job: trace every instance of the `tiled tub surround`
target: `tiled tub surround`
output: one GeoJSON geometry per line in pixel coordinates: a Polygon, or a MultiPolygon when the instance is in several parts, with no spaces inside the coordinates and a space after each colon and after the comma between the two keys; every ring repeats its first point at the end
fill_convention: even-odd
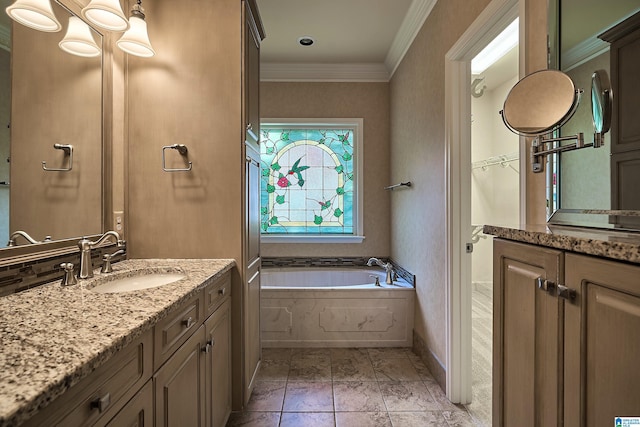
{"type": "Polygon", "coordinates": [[[512,227],[485,225],[483,229],[483,233],[509,240],[549,247],[590,255],[635,263],[640,263],[640,232],[626,232],[602,229],[594,229],[566,226],[544,225],[529,225],[512,227]]]}
{"type": "Polygon", "coordinates": [[[150,329],[173,310],[235,265],[233,260],[193,260],[148,259],[123,261],[113,265],[113,273],[101,274],[96,270],[94,278],[80,281],[77,285],[62,287],[58,281],[19,293],[0,298],[0,340],[2,347],[0,354],[0,426],[18,425],[104,363],[119,350],[150,329]],[[142,271],[151,272],[182,272],[186,278],[173,283],[150,289],[111,294],[92,293],[91,288],[104,281],[135,275],[142,271]]]}
{"type": "Polygon", "coordinates": [[[412,347],[412,341],[415,289],[401,278],[393,285],[386,285],[384,270],[372,268],[324,268],[264,268],[262,278],[261,307],[261,319],[262,341],[264,347],[412,347]],[[377,275],[382,286],[375,286],[369,275],[377,275]]]}

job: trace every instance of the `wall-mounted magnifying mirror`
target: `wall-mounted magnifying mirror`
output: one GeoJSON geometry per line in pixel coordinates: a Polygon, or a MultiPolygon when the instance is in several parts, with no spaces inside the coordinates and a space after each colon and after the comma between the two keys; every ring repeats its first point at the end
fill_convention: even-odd
{"type": "Polygon", "coordinates": [[[602,138],[603,135],[610,130],[611,124],[612,104],[613,96],[608,75],[605,70],[596,70],[592,76],[591,98],[592,108],[592,115],[595,132],[594,138],[602,138]]]}
{"type": "Polygon", "coordinates": [[[572,116],[578,105],[582,92],[576,88],[571,78],[563,72],[555,70],[542,70],[531,74],[523,78],[510,90],[505,101],[503,109],[500,113],[506,126],[514,133],[524,136],[537,136],[551,132],[566,123],[572,116]]]}
{"type": "Polygon", "coordinates": [[[594,142],[585,144],[583,132],[568,136],[554,137],[553,132],[560,128],[573,116],[581,100],[582,89],[577,89],[572,79],[560,70],[542,70],[531,74],[520,80],[507,95],[501,115],[506,126],[513,132],[522,136],[535,136],[532,145],[532,172],[543,172],[545,160],[548,154],[570,151],[586,147],[600,147],[603,142],[603,136],[609,129],[611,121],[611,90],[607,73],[599,69],[593,76],[592,98],[597,98],[598,104],[593,106],[593,121],[596,128],[594,135],[594,142]],[[576,140],[572,143],[565,143],[576,140]]]}

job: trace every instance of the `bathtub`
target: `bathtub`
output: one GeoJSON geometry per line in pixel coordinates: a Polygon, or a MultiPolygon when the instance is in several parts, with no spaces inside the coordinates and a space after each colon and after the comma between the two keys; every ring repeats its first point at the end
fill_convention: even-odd
{"type": "Polygon", "coordinates": [[[412,285],[399,278],[392,286],[385,283],[386,273],[380,268],[342,268],[324,267],[316,268],[295,267],[291,268],[263,268],[261,278],[261,328],[263,347],[406,347],[412,345],[413,321],[415,290],[412,285]],[[375,277],[379,278],[381,286],[375,286],[375,277]]]}

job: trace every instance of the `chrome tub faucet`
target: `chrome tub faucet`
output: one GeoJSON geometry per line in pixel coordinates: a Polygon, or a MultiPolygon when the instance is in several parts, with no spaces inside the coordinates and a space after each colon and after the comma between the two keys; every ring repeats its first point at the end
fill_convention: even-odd
{"type": "Polygon", "coordinates": [[[385,269],[386,273],[386,278],[385,282],[388,284],[393,284],[393,274],[395,273],[391,262],[385,263],[380,260],[380,259],[373,257],[371,257],[367,262],[367,266],[373,266],[374,263],[384,269],[385,269]]]}

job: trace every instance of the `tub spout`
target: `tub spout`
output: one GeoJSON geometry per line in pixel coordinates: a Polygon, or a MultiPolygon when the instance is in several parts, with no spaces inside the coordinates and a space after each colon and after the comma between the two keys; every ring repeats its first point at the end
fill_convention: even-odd
{"type": "Polygon", "coordinates": [[[386,278],[385,282],[388,284],[393,284],[393,272],[394,274],[393,266],[390,262],[386,263],[382,262],[380,259],[373,257],[368,260],[367,265],[367,266],[371,266],[375,263],[376,264],[382,268],[384,268],[386,272],[386,278]]]}

